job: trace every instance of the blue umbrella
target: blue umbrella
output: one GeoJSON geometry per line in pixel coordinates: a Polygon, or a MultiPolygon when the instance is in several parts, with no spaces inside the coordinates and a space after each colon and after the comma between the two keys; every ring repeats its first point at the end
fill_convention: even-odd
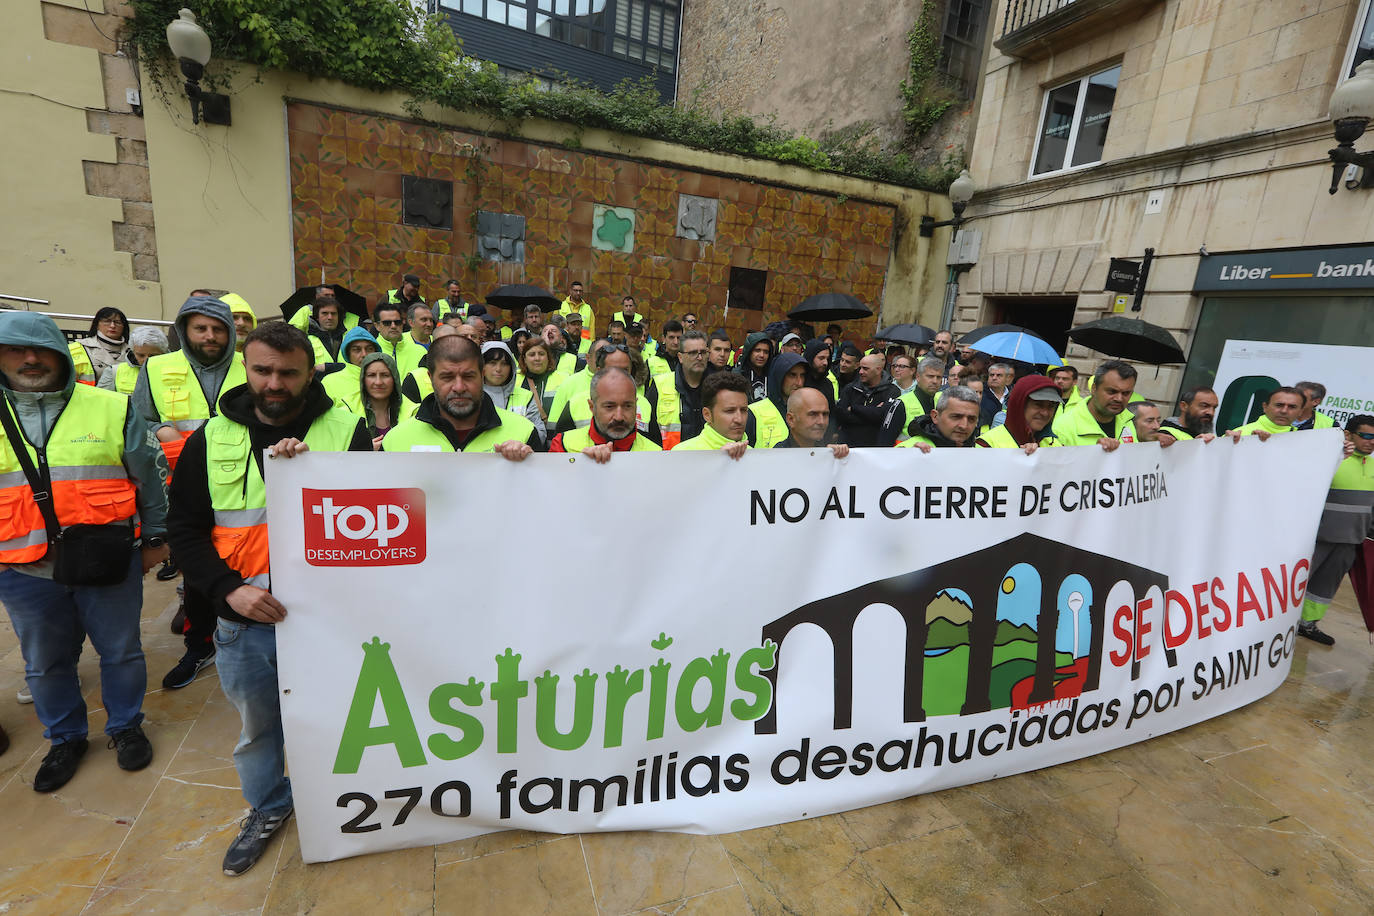
{"type": "Polygon", "coordinates": [[[1048,343],[1031,333],[1023,331],[1003,331],[986,335],[972,345],[976,351],[984,353],[992,357],[1039,365],[1059,365],[1062,361],[1060,356],[1048,343]]]}

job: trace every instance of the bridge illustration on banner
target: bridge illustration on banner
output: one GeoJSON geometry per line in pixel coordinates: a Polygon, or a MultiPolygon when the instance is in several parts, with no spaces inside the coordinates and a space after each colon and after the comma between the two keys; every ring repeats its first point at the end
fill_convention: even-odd
{"type": "MultiPolygon", "coordinates": [[[[760,639],[775,642],[780,660],[787,636],[798,626],[811,623],[827,633],[834,653],[834,728],[848,729],[853,719],[854,627],[860,614],[874,604],[896,609],[905,623],[904,722],[921,722],[928,716],[976,714],[999,708],[1023,708],[1083,694],[1098,689],[1108,604],[1133,603],[1154,587],[1160,591],[1160,607],[1169,579],[1162,573],[1027,533],[933,566],[865,584],[832,596],[812,601],[763,626],[760,639]]],[[[774,707],[754,724],[756,734],[776,734],[780,662],[763,674],[773,683],[774,707]]],[[[1138,662],[1133,663],[1132,678],[1138,677],[1138,662]]],[[[1170,665],[1175,653],[1165,650],[1170,665]]]]}

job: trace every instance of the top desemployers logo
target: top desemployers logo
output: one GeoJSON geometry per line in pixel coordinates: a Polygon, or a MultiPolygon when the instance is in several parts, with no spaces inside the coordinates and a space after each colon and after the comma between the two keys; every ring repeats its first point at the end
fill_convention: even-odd
{"type": "Polygon", "coordinates": [[[344,566],[353,567],[411,565],[423,562],[426,555],[425,493],[417,488],[358,489],[302,490],[306,562],[313,566],[344,566]]]}

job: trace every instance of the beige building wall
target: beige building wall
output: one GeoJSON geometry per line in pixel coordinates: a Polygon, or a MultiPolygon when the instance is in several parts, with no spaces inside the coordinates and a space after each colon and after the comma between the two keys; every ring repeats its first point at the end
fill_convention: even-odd
{"type": "Polygon", "coordinates": [[[124,86],[134,86],[131,70],[101,29],[111,36],[118,17],[104,15],[100,0],[83,7],[81,0],[45,2],[17,1],[6,4],[6,21],[0,39],[0,121],[6,126],[3,159],[5,178],[0,184],[0,246],[6,254],[0,293],[51,300],[46,310],[90,314],[104,304],[117,306],[133,317],[160,317],[161,294],[154,263],[145,257],[134,263],[151,245],[151,205],[147,203],[147,167],[142,164],[141,128],[127,107],[111,112],[106,87],[124,97],[124,86]]]}
{"type": "MultiPolygon", "coordinates": [[[[1134,4],[1137,17],[1094,37],[1068,44],[1043,60],[1018,60],[994,50],[987,64],[970,170],[983,189],[969,206],[967,227],[983,233],[979,263],[961,277],[955,328],[963,331],[993,319],[998,299],[1058,295],[1077,296],[1075,326],[1110,313],[1113,295],[1103,291],[1109,257],[1140,258],[1147,246],[1157,252],[1140,317],[1173,330],[1187,354],[1202,301],[1190,292],[1202,252],[1350,243],[1374,238],[1374,212],[1368,192],[1327,193],[1331,172],[1325,152],[1334,145],[1326,105],[1339,76],[1359,0],[1164,0],[1134,4]],[[1119,62],[1123,67],[1102,164],[1059,175],[1027,179],[1045,90],[1119,62]],[[1146,213],[1147,197],[1163,196],[1158,212],[1146,213]]],[[[1181,367],[1143,370],[1139,389],[1149,397],[1172,398],[1180,385],[1181,367]]],[[[1067,356],[1084,371],[1103,357],[1072,345],[1067,356]]],[[[994,21],[1000,26],[1004,0],[994,21]]]]}

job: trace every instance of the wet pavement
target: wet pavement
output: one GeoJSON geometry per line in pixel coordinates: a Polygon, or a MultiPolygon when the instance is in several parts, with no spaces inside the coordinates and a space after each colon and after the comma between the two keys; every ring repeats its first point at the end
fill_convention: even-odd
{"type": "MultiPolygon", "coordinates": [[[[32,777],[47,747],[31,707],[15,703],[24,665],[7,619],[0,621],[0,720],[14,743],[0,759],[0,914],[208,913],[817,913],[982,912],[1005,913],[1374,913],[1374,802],[1374,698],[1366,687],[1374,654],[1347,588],[1322,625],[1338,642],[1329,649],[1299,639],[1290,677],[1276,693],[1231,714],[1128,748],[1049,769],[826,817],[721,836],[633,833],[560,836],[520,831],[312,866],[302,864],[293,821],[256,869],[234,880],[220,874],[220,861],[245,812],[231,761],[239,720],[220,692],[213,667],[185,690],[150,692],[144,708],[156,758],[142,773],[124,773],[98,738],[72,782],[52,796],[32,792],[32,777]]],[[[181,641],[167,630],[175,605],[174,584],[150,580],[145,601],[144,642],[154,686],[182,653],[181,641]]],[[[80,665],[95,735],[102,726],[97,658],[88,648],[80,665]]]]}

